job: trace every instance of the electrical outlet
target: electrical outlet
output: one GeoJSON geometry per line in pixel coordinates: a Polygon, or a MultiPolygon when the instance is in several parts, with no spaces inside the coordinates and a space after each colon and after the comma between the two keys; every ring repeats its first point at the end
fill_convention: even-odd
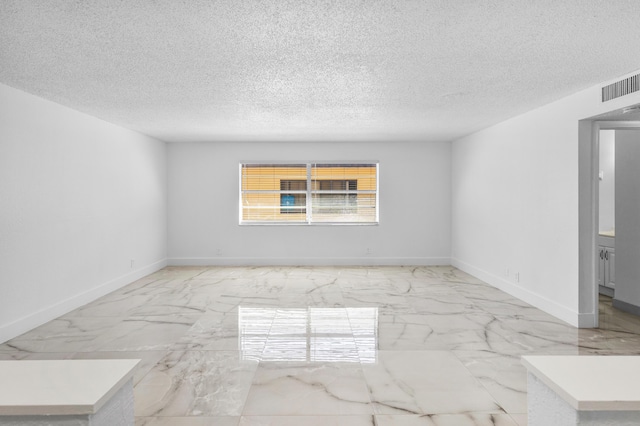
{"type": "Polygon", "coordinates": [[[515,280],[516,282],[520,282],[520,276],[519,272],[516,272],[515,275],[515,280]]]}
{"type": "Polygon", "coordinates": [[[216,255],[219,256],[223,255],[222,254],[222,249],[218,248],[216,251],[216,255]]]}
{"type": "Polygon", "coordinates": [[[132,259],[130,261],[130,268],[133,269],[134,267],[135,261],[136,260],[132,259]]]}
{"type": "Polygon", "coordinates": [[[366,255],[372,255],[373,253],[373,252],[372,248],[366,248],[366,255]]]}

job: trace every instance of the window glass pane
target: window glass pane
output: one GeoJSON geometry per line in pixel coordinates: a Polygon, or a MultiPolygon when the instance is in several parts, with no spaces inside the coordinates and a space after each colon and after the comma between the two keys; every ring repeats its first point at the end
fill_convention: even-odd
{"type": "Polygon", "coordinates": [[[307,168],[306,164],[291,164],[287,165],[269,164],[243,164],[241,171],[241,183],[242,221],[247,222],[306,222],[306,194],[307,168]],[[292,192],[283,193],[284,189],[292,192]]]}
{"type": "Polygon", "coordinates": [[[348,189],[369,190],[377,190],[377,164],[313,164],[311,170],[312,189],[325,189],[320,186],[332,185],[331,190],[341,190],[336,186],[344,186],[346,181],[347,184],[355,186],[348,189]],[[321,183],[323,181],[335,181],[340,183],[325,184],[321,183]]]}
{"type": "Polygon", "coordinates": [[[312,217],[314,222],[329,223],[333,222],[344,223],[373,223],[377,222],[376,208],[377,204],[377,164],[313,164],[311,168],[312,206],[312,217]],[[372,191],[373,193],[363,192],[361,191],[372,191]]]}
{"type": "Polygon", "coordinates": [[[282,179],[289,180],[298,180],[307,181],[307,169],[305,164],[280,165],[274,164],[242,164],[242,190],[280,190],[280,182],[282,179]]]}
{"type": "Polygon", "coordinates": [[[243,220],[248,221],[289,221],[293,220],[304,221],[306,208],[291,207],[287,206],[282,206],[281,194],[277,193],[245,193],[243,196],[243,220]],[[289,209],[295,209],[295,211],[288,213],[289,209]],[[287,210],[287,214],[282,212],[287,210]]]}

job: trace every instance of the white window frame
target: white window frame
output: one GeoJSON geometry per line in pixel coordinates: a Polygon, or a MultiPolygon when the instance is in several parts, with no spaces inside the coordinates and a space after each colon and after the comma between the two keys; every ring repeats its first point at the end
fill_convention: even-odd
{"type": "MultiPolygon", "coordinates": [[[[301,225],[306,226],[340,225],[363,226],[374,226],[379,225],[379,218],[380,202],[379,185],[380,165],[379,161],[275,161],[271,162],[259,161],[241,161],[239,165],[239,202],[238,209],[239,225],[244,226],[262,225],[291,226],[301,225]],[[304,221],[248,220],[243,220],[243,165],[258,165],[267,166],[306,165],[307,172],[306,175],[307,182],[305,194],[306,194],[306,218],[304,221]],[[376,170],[376,186],[375,190],[353,190],[345,189],[344,194],[375,194],[375,220],[366,222],[348,221],[323,221],[319,222],[313,220],[313,210],[312,199],[313,194],[329,193],[328,191],[316,190],[312,189],[312,168],[317,165],[326,166],[338,166],[343,164],[356,165],[360,165],[364,166],[369,165],[375,166],[376,170]]],[[[289,194],[299,192],[293,190],[267,191],[271,193],[289,194]]],[[[331,194],[339,194],[343,192],[332,191],[331,194]]],[[[248,192],[266,192],[257,190],[248,192]]]]}

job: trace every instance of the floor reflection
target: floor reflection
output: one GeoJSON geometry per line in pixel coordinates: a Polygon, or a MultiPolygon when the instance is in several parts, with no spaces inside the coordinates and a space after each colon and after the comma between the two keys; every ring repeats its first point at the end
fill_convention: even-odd
{"type": "Polygon", "coordinates": [[[294,308],[290,309],[253,307],[239,307],[238,316],[238,328],[240,335],[240,348],[243,359],[278,362],[353,362],[376,363],[378,331],[378,308],[294,308]]]}

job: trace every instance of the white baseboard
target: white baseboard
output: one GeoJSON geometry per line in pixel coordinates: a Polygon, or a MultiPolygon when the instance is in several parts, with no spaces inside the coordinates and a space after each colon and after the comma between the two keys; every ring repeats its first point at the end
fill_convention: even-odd
{"type": "Polygon", "coordinates": [[[581,328],[594,328],[598,327],[598,317],[593,313],[584,314],[580,313],[582,314],[578,314],[578,327],[581,328]]]}
{"type": "Polygon", "coordinates": [[[584,327],[588,328],[589,321],[594,321],[585,314],[582,315],[568,308],[531,291],[523,288],[493,274],[473,266],[458,259],[452,258],[451,265],[474,276],[499,289],[557,318],[562,320],[575,327],[584,327]]]}
{"type": "Polygon", "coordinates": [[[0,326],[0,343],[7,341],[71,311],[143,277],[164,268],[167,264],[167,260],[163,259],[141,268],[140,268],[81,293],[25,316],[14,321],[0,326]]]}
{"type": "Polygon", "coordinates": [[[634,304],[618,299],[614,298],[612,302],[613,307],[618,309],[636,316],[640,316],[640,307],[634,304]]]}
{"type": "Polygon", "coordinates": [[[446,257],[439,257],[427,258],[413,257],[391,258],[387,257],[319,258],[268,258],[264,257],[256,258],[238,257],[240,258],[222,257],[201,257],[197,258],[169,258],[167,264],[171,266],[425,266],[450,265],[450,258],[446,257]]]}

